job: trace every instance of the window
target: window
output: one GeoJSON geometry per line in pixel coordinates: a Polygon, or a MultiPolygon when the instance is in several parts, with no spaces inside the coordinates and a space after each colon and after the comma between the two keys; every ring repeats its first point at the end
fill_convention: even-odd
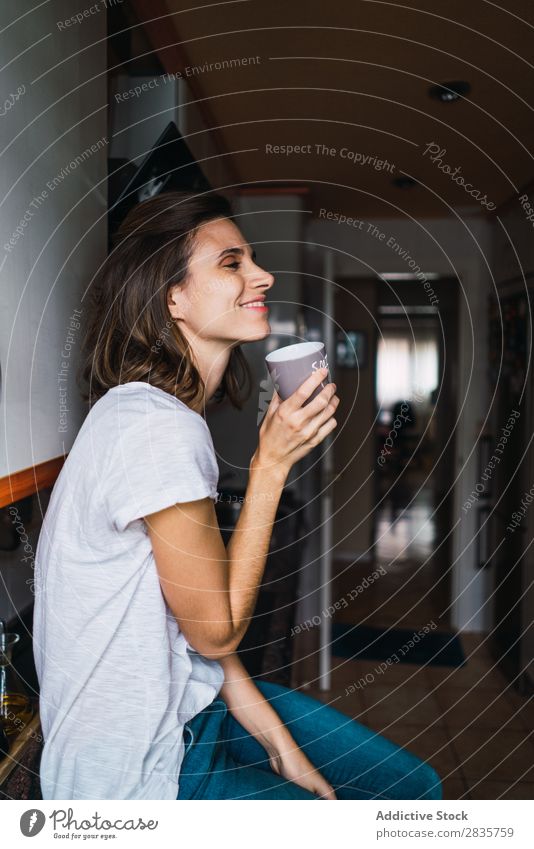
{"type": "Polygon", "coordinates": [[[413,333],[383,330],[378,342],[377,361],[377,401],[380,407],[390,407],[397,401],[414,399],[415,395],[428,399],[438,384],[438,345],[434,331],[419,331],[413,327],[413,333]]]}

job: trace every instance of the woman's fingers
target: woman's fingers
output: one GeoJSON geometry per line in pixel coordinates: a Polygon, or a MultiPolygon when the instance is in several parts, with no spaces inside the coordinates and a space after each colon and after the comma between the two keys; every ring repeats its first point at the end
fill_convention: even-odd
{"type": "Polygon", "coordinates": [[[296,391],[291,394],[283,403],[289,415],[301,408],[303,404],[310,396],[313,392],[325,379],[328,374],[328,369],[318,369],[307,378],[296,391]]]}
{"type": "Polygon", "coordinates": [[[318,774],[318,779],[316,783],[314,788],[314,792],[323,799],[337,800],[337,797],[335,793],[334,789],[323,777],[319,772],[318,774]]]}
{"type": "Polygon", "coordinates": [[[332,417],[327,420],[327,422],[320,427],[316,434],[306,441],[306,445],[314,447],[322,442],[325,437],[332,431],[334,430],[337,425],[337,421],[332,417]]]}
{"type": "Polygon", "coordinates": [[[307,440],[313,437],[320,427],[328,421],[334,413],[337,408],[340,398],[335,394],[328,405],[317,415],[311,420],[303,431],[304,439],[307,440]]]}
{"type": "Polygon", "coordinates": [[[337,797],[333,788],[330,788],[330,790],[325,792],[321,792],[318,794],[322,799],[329,800],[337,800],[337,797]]]}
{"type": "Polygon", "coordinates": [[[265,418],[271,418],[279,407],[281,403],[281,399],[276,390],[274,390],[265,415],[265,418]]]}
{"type": "Polygon", "coordinates": [[[308,421],[310,421],[319,414],[324,411],[334,396],[337,388],[335,383],[330,383],[308,404],[297,412],[295,415],[300,422],[304,424],[308,421]]]}
{"type": "Polygon", "coordinates": [[[274,391],[260,429],[260,437],[257,456],[261,454],[267,465],[287,463],[291,465],[307,453],[325,437],[337,424],[332,418],[340,399],[334,395],[336,384],[328,384],[314,400],[301,409],[302,405],[319,385],[328,372],[323,370],[317,370],[286,400],[282,401],[277,391],[274,391]]]}

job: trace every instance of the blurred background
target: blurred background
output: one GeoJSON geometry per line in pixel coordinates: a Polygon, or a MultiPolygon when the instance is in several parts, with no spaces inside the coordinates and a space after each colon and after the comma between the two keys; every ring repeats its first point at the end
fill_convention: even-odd
{"type": "Polygon", "coordinates": [[[5,0],[0,11],[0,40],[3,58],[0,332],[0,706],[0,792],[6,798],[40,798],[36,773],[40,749],[37,681],[32,659],[33,555],[50,490],[86,414],[74,380],[91,279],[106,256],[111,235],[133,204],[165,190],[220,191],[233,201],[237,224],[277,283],[269,294],[271,336],[244,348],[254,376],[254,390],[242,413],[223,403],[206,410],[220,465],[218,518],[226,541],[238,517],[258,429],[272,393],[263,357],[277,347],[307,340],[324,340],[340,403],[336,433],[293,469],[279,507],[255,618],[239,650],[250,673],[308,691],[429,761],[442,776],[446,798],[534,798],[534,608],[533,509],[532,289],[534,277],[533,45],[534,7],[524,0],[500,8],[483,0],[409,0],[405,3],[231,0],[188,7],[179,0],[23,3],[5,0]]]}

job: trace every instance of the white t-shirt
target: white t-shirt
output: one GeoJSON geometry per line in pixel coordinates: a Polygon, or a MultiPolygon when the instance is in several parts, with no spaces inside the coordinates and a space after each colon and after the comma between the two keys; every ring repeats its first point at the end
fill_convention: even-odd
{"type": "Polygon", "coordinates": [[[225,677],[221,665],[200,655],[189,646],[163,596],[148,533],[142,517],[176,503],[211,497],[217,501],[218,468],[210,431],[203,417],[169,394],[144,382],[132,382],[112,388],[92,406],[54,487],[39,538],[35,562],[34,657],[40,685],[40,715],[44,741],[40,774],[43,799],[176,799],[180,766],[184,755],[183,725],[217,697],[225,677]]]}

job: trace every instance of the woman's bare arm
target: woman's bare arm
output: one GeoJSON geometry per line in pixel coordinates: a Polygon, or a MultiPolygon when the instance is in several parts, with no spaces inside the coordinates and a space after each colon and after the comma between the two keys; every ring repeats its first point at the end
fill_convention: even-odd
{"type": "Polygon", "coordinates": [[[284,746],[289,749],[296,745],[290,733],[272,706],[265,698],[248,674],[240,659],[235,652],[221,660],[225,678],[220,694],[221,698],[226,702],[228,708],[235,718],[251,735],[255,737],[271,756],[275,754],[284,746]]]}
{"type": "Polygon", "coordinates": [[[187,640],[198,652],[211,659],[219,659],[234,651],[243,637],[252,615],[263,573],[274,521],[283,488],[292,465],[319,444],[336,425],[333,415],[339,400],[334,394],[335,384],[329,384],[307,406],[302,405],[326,375],[319,369],[283,403],[275,394],[262,423],[259,445],[251,461],[247,491],[236,526],[226,551],[220,532],[213,501],[209,498],[177,504],[145,517],[163,593],[187,640]]]}
{"type": "Polygon", "coordinates": [[[236,649],[247,628],[254,609],[264,569],[276,512],[286,477],[278,470],[257,468],[252,460],[245,499],[234,532],[226,550],[221,535],[212,499],[208,498],[174,505],[145,518],[164,595],[190,645],[209,659],[220,659],[236,649]]]}
{"type": "Polygon", "coordinates": [[[336,799],[335,791],[300,748],[272,705],[264,696],[250,677],[237,654],[233,653],[222,659],[221,663],[225,677],[220,693],[230,712],[241,726],[258,741],[268,754],[271,769],[286,779],[294,782],[323,798],[332,800],[336,799]]]}

